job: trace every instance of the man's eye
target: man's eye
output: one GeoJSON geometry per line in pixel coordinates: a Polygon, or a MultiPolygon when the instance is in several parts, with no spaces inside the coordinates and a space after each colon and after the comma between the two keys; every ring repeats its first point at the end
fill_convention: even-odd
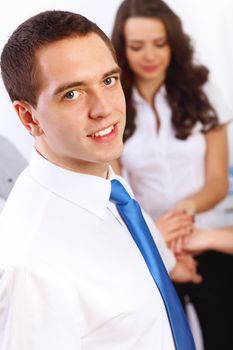
{"type": "Polygon", "coordinates": [[[80,92],[73,90],[72,91],[68,91],[65,95],[64,98],[67,100],[74,100],[78,98],[80,94],[80,92]]]}
{"type": "Polygon", "coordinates": [[[114,85],[118,79],[118,77],[109,77],[104,80],[104,84],[110,86],[110,85],[114,85]]]}

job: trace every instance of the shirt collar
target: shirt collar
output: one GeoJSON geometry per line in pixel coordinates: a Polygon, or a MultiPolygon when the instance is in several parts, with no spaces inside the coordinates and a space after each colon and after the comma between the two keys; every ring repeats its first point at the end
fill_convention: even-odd
{"type": "Polygon", "coordinates": [[[111,167],[109,167],[108,175],[108,179],[106,179],[96,176],[79,173],[65,169],[54,164],[44,158],[34,149],[31,158],[29,166],[29,173],[38,183],[53,193],[71,202],[72,202],[102,218],[104,218],[108,204],[111,190],[111,185],[110,180],[116,177],[111,167]]]}
{"type": "MultiPolygon", "coordinates": [[[[132,96],[134,103],[139,104],[145,104],[146,102],[144,98],[141,95],[136,87],[133,87],[132,92],[132,96]]],[[[166,96],[166,90],[165,85],[161,85],[161,86],[155,95],[154,100],[154,101],[161,96],[166,96]]]]}

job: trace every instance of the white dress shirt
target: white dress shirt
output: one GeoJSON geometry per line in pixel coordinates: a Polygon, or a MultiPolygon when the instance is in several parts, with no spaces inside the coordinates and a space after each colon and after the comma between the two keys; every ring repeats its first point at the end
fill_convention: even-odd
{"type": "MultiPolygon", "coordinates": [[[[174,208],[177,202],[200,190],[205,181],[205,161],[206,145],[205,136],[200,131],[202,125],[196,125],[191,136],[186,140],[180,140],[175,137],[171,122],[171,109],[167,102],[165,88],[163,85],[155,97],[155,106],[160,118],[160,129],[157,133],[157,124],[154,112],[149,104],[141,97],[136,89],[133,90],[133,98],[137,113],[136,116],[136,130],[131,138],[126,141],[123,153],[121,160],[123,168],[123,173],[129,182],[137,199],[141,205],[150,215],[154,220],[168,211],[174,208]]],[[[233,116],[228,107],[223,104],[222,99],[218,91],[212,84],[207,84],[205,87],[206,92],[216,110],[220,123],[227,123],[233,116]]],[[[197,215],[196,224],[203,227],[210,226],[216,226],[216,214],[214,210],[197,215]]]]}
{"type": "MultiPolygon", "coordinates": [[[[49,162],[34,151],[30,164],[21,175],[12,191],[0,217],[0,350],[7,350],[174,350],[174,344],[165,308],[158,290],[138,249],[121,219],[114,204],[109,201],[111,187],[109,179],[76,173],[59,167],[49,162]]],[[[167,249],[161,236],[155,231],[153,222],[146,218],[162,256],[169,265],[169,269],[174,267],[174,258],[167,249]]],[[[110,168],[110,178],[115,177],[110,168]]],[[[123,179],[118,178],[123,184],[127,186],[123,179]]]]}

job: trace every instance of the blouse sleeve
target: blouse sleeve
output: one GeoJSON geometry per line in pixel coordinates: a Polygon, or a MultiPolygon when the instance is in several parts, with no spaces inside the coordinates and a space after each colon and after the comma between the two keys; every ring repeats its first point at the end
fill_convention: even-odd
{"type": "Polygon", "coordinates": [[[233,120],[233,111],[226,103],[221,90],[217,85],[212,82],[208,81],[205,85],[204,87],[204,91],[208,97],[211,104],[214,108],[216,112],[219,119],[219,124],[224,124],[229,122],[233,120]]]}
{"type": "Polygon", "coordinates": [[[50,276],[46,277],[34,272],[29,271],[23,268],[16,268],[10,267],[1,272],[0,287],[0,350],[52,350],[50,349],[62,350],[66,349],[73,350],[80,350],[80,326],[77,317],[77,302],[75,296],[74,290],[64,279],[50,276]]]}

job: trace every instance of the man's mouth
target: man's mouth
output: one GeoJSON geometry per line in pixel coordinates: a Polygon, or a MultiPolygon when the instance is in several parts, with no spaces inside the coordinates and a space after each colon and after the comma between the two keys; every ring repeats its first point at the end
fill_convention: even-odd
{"type": "Polygon", "coordinates": [[[90,135],[92,137],[101,137],[109,135],[114,129],[114,125],[112,125],[104,129],[98,131],[90,135]]]}

